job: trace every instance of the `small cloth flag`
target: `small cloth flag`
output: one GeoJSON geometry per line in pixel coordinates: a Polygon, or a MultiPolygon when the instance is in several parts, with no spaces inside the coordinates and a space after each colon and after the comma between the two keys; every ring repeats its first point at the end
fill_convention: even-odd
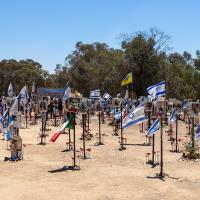
{"type": "Polygon", "coordinates": [[[74,119],[73,121],[74,115],[70,115],[69,119],[61,125],[61,127],[56,131],[52,137],[51,136],[50,142],[55,142],[60,135],[60,134],[64,132],[65,128],[73,129],[75,124],[74,119]]]}
{"type": "Polygon", "coordinates": [[[159,131],[160,127],[160,122],[158,118],[151,126],[148,131],[147,133],[148,134],[146,135],[150,137],[158,131],[159,131]]]}
{"type": "Polygon", "coordinates": [[[166,94],[165,85],[165,81],[158,83],[152,86],[148,87],[146,91],[147,91],[150,96],[151,97],[155,97],[164,96],[166,94]]]}
{"type": "Polygon", "coordinates": [[[119,111],[120,112],[115,112],[114,114],[114,118],[115,120],[119,120],[121,117],[121,112],[119,111]]]}
{"type": "Polygon", "coordinates": [[[103,98],[107,101],[112,98],[111,95],[110,95],[107,93],[106,92],[103,96],[103,98]]]}
{"type": "Polygon", "coordinates": [[[133,125],[138,124],[146,120],[146,119],[144,111],[144,103],[141,104],[137,107],[130,113],[124,118],[122,126],[123,129],[127,128],[133,125]]]}
{"type": "Polygon", "coordinates": [[[63,100],[64,101],[68,99],[71,95],[71,89],[69,83],[69,81],[66,86],[66,89],[64,93],[63,100]]]}
{"type": "Polygon", "coordinates": [[[8,88],[8,96],[11,97],[13,96],[13,87],[11,83],[10,84],[8,88]]]}
{"type": "Polygon", "coordinates": [[[176,121],[177,116],[177,112],[176,108],[173,108],[173,110],[169,118],[168,123],[171,124],[175,123],[176,121]]]}
{"type": "Polygon", "coordinates": [[[91,91],[90,94],[90,98],[99,98],[100,96],[100,90],[98,88],[97,90],[91,91]]]}
{"type": "Polygon", "coordinates": [[[124,86],[132,83],[133,82],[132,73],[132,72],[128,74],[125,79],[121,82],[121,86],[124,86]]]}

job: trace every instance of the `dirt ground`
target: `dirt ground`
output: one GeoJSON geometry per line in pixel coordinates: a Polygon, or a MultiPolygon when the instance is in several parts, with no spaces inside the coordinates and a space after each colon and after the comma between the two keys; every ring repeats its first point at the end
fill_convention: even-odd
{"type": "MultiPolygon", "coordinates": [[[[186,161],[180,161],[181,153],[176,153],[170,152],[171,146],[166,133],[164,133],[164,171],[167,175],[164,181],[153,178],[160,170],[159,166],[152,168],[151,165],[147,165],[145,155],[147,152],[151,152],[152,147],[143,145],[145,141],[145,133],[141,133],[138,124],[124,131],[124,135],[127,139],[127,149],[124,151],[119,151],[118,136],[112,136],[113,128],[102,123],[102,133],[105,133],[104,140],[104,145],[98,146],[94,146],[95,138],[86,142],[86,147],[91,149],[91,158],[86,160],[80,160],[81,171],[66,171],[55,173],[50,173],[49,171],[61,168],[66,165],[71,165],[73,152],[62,152],[66,146],[65,144],[68,138],[67,134],[62,134],[55,143],[50,143],[48,138],[47,144],[42,146],[37,144],[37,138],[41,124],[40,123],[27,129],[21,129],[20,134],[23,139],[23,144],[25,144],[24,153],[24,160],[17,162],[4,162],[4,157],[10,156],[10,152],[6,150],[7,146],[7,141],[0,140],[0,199],[5,200],[80,200],[112,200],[135,199],[146,199],[150,200],[165,199],[181,200],[188,199],[192,200],[199,199],[200,195],[200,162],[186,161]]],[[[92,117],[90,126],[93,134],[98,133],[98,117],[92,117]]],[[[79,139],[83,128],[78,125],[76,127],[76,136],[77,148],[82,147],[82,141],[79,139]]],[[[180,121],[179,126],[179,136],[184,137],[186,130],[186,125],[180,121]]],[[[160,133],[156,133],[155,150],[160,152],[160,133]]],[[[58,129],[55,127],[51,126],[50,137],[58,129]]]]}

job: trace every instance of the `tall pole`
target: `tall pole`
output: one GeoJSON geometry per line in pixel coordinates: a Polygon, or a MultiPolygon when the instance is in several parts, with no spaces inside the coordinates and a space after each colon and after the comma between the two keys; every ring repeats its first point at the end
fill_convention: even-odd
{"type": "Polygon", "coordinates": [[[89,113],[89,109],[87,110],[88,118],[88,132],[89,130],[89,122],[90,118],[89,113]]]}
{"type": "Polygon", "coordinates": [[[83,147],[84,159],[86,159],[85,145],[85,120],[86,122],[85,118],[86,118],[85,114],[82,114],[82,118],[83,128],[83,147]]]}
{"type": "Polygon", "coordinates": [[[191,121],[190,117],[189,115],[188,128],[189,128],[188,130],[189,132],[189,136],[191,132],[191,125],[190,127],[191,121]]]}
{"type": "Polygon", "coordinates": [[[176,144],[176,152],[178,152],[178,115],[176,113],[176,136],[175,140],[176,144]]]}
{"type": "Polygon", "coordinates": [[[101,113],[99,111],[99,143],[101,144],[102,143],[101,140],[101,113]]]}
{"type": "Polygon", "coordinates": [[[192,116],[192,122],[191,133],[191,137],[192,147],[194,151],[195,143],[194,130],[194,116],[192,116]]]}
{"type": "Polygon", "coordinates": [[[163,121],[162,116],[160,116],[160,124],[161,128],[160,135],[160,149],[161,153],[160,168],[160,175],[159,173],[160,178],[163,178],[164,177],[163,172],[163,124],[162,119],[163,121]]]}
{"type": "Polygon", "coordinates": [[[55,109],[55,128],[57,126],[56,113],[56,106],[55,109]]]}
{"type": "Polygon", "coordinates": [[[76,115],[74,111],[74,120],[73,121],[74,125],[73,129],[74,128],[73,132],[74,142],[74,169],[76,166],[76,149],[75,136],[75,115],[76,115]]]}
{"type": "Polygon", "coordinates": [[[123,119],[122,111],[123,111],[122,105],[122,101],[121,104],[120,108],[121,112],[121,117],[120,122],[121,126],[120,124],[121,132],[121,144],[120,142],[121,148],[118,150],[125,150],[125,148],[123,142],[124,141],[123,134],[123,128],[122,127],[123,123],[122,125],[123,119]]]}
{"type": "Polygon", "coordinates": [[[27,119],[28,115],[27,117],[28,110],[26,109],[28,109],[26,104],[25,109],[25,118],[26,128],[27,130],[27,119]]]}

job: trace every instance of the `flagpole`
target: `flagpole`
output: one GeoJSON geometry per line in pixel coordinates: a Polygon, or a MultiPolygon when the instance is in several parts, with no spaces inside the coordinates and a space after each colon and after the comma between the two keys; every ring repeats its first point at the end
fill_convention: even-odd
{"type": "Polygon", "coordinates": [[[124,142],[123,134],[123,130],[122,125],[123,119],[122,110],[123,112],[122,101],[121,104],[120,108],[121,112],[121,121],[120,119],[121,127],[121,137],[120,146],[119,150],[122,151],[122,150],[126,150],[125,146],[124,148],[123,140],[124,142]]]}
{"type": "Polygon", "coordinates": [[[178,114],[176,114],[176,140],[175,138],[176,144],[176,152],[178,152],[178,114]]]}
{"type": "Polygon", "coordinates": [[[73,124],[74,122],[74,128],[73,126],[74,130],[73,133],[74,139],[73,137],[74,141],[74,157],[73,162],[74,160],[74,166],[73,166],[75,170],[76,164],[76,149],[75,136],[75,115],[76,115],[74,111],[74,119],[73,124]]]}
{"type": "Polygon", "coordinates": [[[86,159],[85,146],[85,121],[86,117],[85,114],[82,114],[82,118],[83,128],[83,137],[82,135],[83,139],[83,147],[84,159],[86,159]]]}
{"type": "MultiPolygon", "coordinates": [[[[132,100],[133,98],[133,79],[131,84],[132,90],[132,100]]],[[[133,77],[133,72],[132,75],[133,77]]]]}
{"type": "Polygon", "coordinates": [[[160,172],[159,177],[162,178],[164,177],[163,170],[163,122],[162,115],[161,113],[160,120],[161,129],[160,132],[160,146],[161,156],[160,160],[161,158],[160,163],[160,172]]]}

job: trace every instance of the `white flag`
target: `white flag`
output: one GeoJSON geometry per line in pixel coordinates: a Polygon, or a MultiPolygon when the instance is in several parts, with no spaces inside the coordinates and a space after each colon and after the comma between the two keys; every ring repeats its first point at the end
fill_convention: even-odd
{"type": "Polygon", "coordinates": [[[68,81],[66,89],[64,93],[63,100],[67,100],[71,95],[71,89],[68,81]]]}
{"type": "Polygon", "coordinates": [[[147,88],[147,90],[148,94],[152,97],[164,96],[166,94],[165,85],[165,81],[161,82],[147,88]]]}
{"type": "Polygon", "coordinates": [[[137,107],[129,114],[124,118],[122,126],[123,129],[127,128],[133,125],[138,124],[146,120],[145,114],[144,111],[144,103],[141,104],[137,107]]]}
{"type": "Polygon", "coordinates": [[[13,95],[13,87],[11,83],[10,84],[8,88],[8,96],[12,97],[13,95]]]}

